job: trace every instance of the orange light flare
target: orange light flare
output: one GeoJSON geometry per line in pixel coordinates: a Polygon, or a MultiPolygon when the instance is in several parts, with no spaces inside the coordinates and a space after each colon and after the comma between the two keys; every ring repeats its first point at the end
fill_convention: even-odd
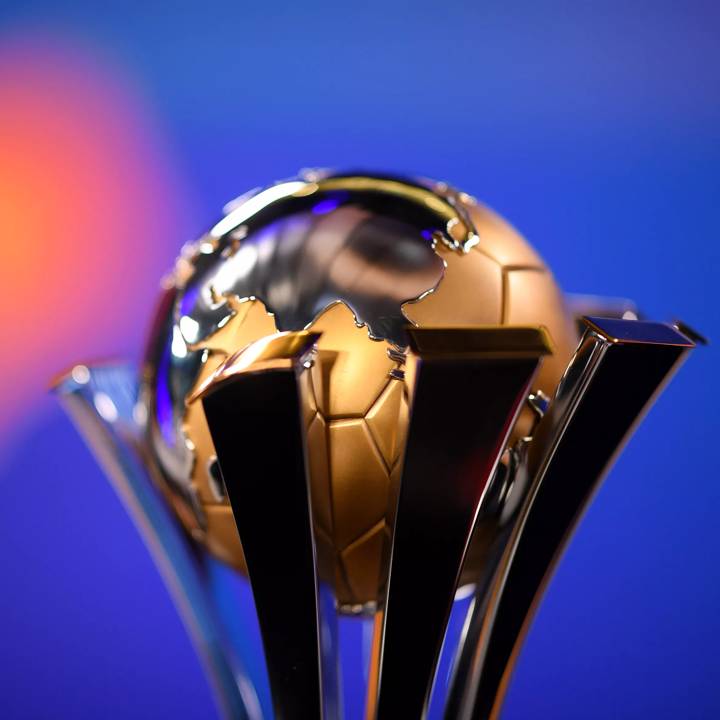
{"type": "Polygon", "coordinates": [[[45,393],[50,377],[77,360],[115,355],[142,338],[161,275],[167,270],[178,247],[188,233],[188,204],[164,144],[148,119],[148,113],[120,74],[90,54],[41,36],[4,41],[0,53],[0,334],[0,430],[13,425],[22,409],[45,393]]]}

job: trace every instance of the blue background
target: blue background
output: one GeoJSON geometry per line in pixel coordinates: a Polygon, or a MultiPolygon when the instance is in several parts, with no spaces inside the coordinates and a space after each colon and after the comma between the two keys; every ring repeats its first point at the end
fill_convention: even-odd
{"type": "MultiPolygon", "coordinates": [[[[249,188],[288,176],[302,166],[366,167],[436,176],[469,191],[505,215],[539,248],[565,290],[633,297],[647,314],[661,320],[680,317],[720,341],[717,295],[720,227],[720,5],[711,2],[303,3],[66,2],[4,0],[0,6],[0,39],[38,34],[120,74],[160,133],[191,200],[180,237],[152,238],[168,268],[179,245],[211,224],[226,201],[249,188]]],[[[549,587],[516,669],[503,718],[707,718],[720,716],[720,567],[717,345],[696,351],[649,415],[597,495],[549,587]]],[[[142,542],[81,441],[50,398],[34,402],[11,421],[20,428],[0,452],[0,715],[7,718],[207,718],[215,712],[198,663],[142,542]]],[[[145,327],[143,318],[136,331],[114,339],[114,353],[136,357],[145,327]]]]}

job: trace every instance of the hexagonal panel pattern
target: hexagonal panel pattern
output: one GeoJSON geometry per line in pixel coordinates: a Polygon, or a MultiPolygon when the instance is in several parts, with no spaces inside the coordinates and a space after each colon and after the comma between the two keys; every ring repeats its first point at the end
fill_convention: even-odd
{"type": "Polygon", "coordinates": [[[440,282],[438,288],[418,302],[404,304],[403,309],[406,316],[419,326],[476,325],[499,324],[501,316],[502,280],[501,266],[487,255],[473,250],[464,255],[439,244],[435,249],[446,263],[445,278],[452,278],[452,282],[440,282]]]}
{"type": "Polygon", "coordinates": [[[342,551],[341,556],[346,572],[353,598],[370,598],[375,596],[379,582],[384,543],[389,540],[389,533],[384,520],[376,524],[366,533],[342,551]]]}
{"type": "Polygon", "coordinates": [[[565,310],[563,297],[549,271],[519,270],[506,271],[505,324],[514,324],[545,325],[549,331],[555,346],[553,355],[544,359],[539,374],[538,381],[541,387],[549,388],[551,394],[557,380],[562,374],[576,346],[576,331],[573,322],[565,310]]]}
{"type": "Polygon", "coordinates": [[[365,417],[374,441],[388,468],[392,467],[400,454],[406,437],[408,416],[408,406],[404,390],[404,382],[392,378],[365,417]]]}
{"type": "Polygon", "coordinates": [[[322,333],[318,345],[318,353],[312,371],[317,403],[320,410],[327,419],[363,416],[387,383],[389,371],[396,365],[387,355],[388,342],[369,340],[367,327],[357,325],[352,311],[343,303],[336,303],[322,313],[310,328],[322,333]]]}
{"type": "MultiPolygon", "coordinates": [[[[406,381],[390,378],[389,371],[400,366],[388,356],[389,343],[370,339],[366,327],[357,325],[352,309],[339,302],[328,307],[310,327],[322,333],[312,367],[300,375],[303,421],[308,445],[310,478],[319,562],[324,578],[335,578],[337,598],[342,606],[354,608],[376,600],[382,552],[392,518],[389,502],[399,488],[409,415],[408,393],[413,381],[414,364],[409,360],[405,364],[406,381]]],[[[420,301],[403,305],[405,316],[420,326],[445,325],[546,324],[560,351],[541,367],[536,386],[551,394],[576,342],[575,330],[564,309],[562,296],[538,254],[505,221],[481,204],[467,206],[480,235],[480,244],[466,253],[455,252],[439,242],[436,249],[446,265],[445,275],[436,289],[420,301]]],[[[244,557],[230,506],[213,492],[208,481],[207,459],[215,454],[200,403],[188,407],[184,425],[201,461],[194,467],[191,480],[207,522],[207,532],[194,531],[189,520],[184,523],[214,555],[245,573],[244,557]]],[[[201,383],[220,362],[255,340],[276,332],[274,320],[260,301],[227,298],[234,313],[226,325],[198,346],[211,352],[197,382],[201,383]]],[[[513,435],[524,434],[534,417],[524,411],[513,435]]]]}
{"type": "Polygon", "coordinates": [[[388,472],[376,449],[364,419],[331,421],[329,428],[329,443],[332,484],[332,501],[334,525],[334,537],[337,549],[342,549],[365,533],[385,515],[388,495],[388,472]]]}
{"type": "Polygon", "coordinates": [[[308,463],[310,474],[309,482],[310,482],[314,519],[328,536],[332,536],[331,489],[326,422],[321,415],[317,414],[309,425],[306,434],[308,463]]]}
{"type": "Polygon", "coordinates": [[[530,244],[525,241],[515,228],[489,208],[480,203],[476,203],[466,206],[478,232],[480,242],[472,252],[482,252],[496,260],[501,266],[532,267],[543,269],[545,265],[539,255],[530,244]]]}

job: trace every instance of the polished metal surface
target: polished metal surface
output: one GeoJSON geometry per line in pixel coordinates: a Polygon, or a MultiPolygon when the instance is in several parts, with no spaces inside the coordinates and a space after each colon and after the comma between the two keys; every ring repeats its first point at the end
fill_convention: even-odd
{"type": "MultiPolygon", "coordinates": [[[[278,330],[303,330],[331,303],[342,300],[352,309],[359,323],[366,323],[372,336],[405,346],[403,304],[419,299],[439,284],[445,266],[432,248],[439,237],[452,242],[448,228],[465,227],[452,205],[424,187],[406,181],[333,176],[314,182],[299,180],[281,183],[244,199],[203,238],[187,247],[178,261],[173,280],[177,288],[167,325],[160,333],[161,346],[154,361],[160,373],[154,417],[157,428],[152,442],[172,480],[181,485],[188,474],[193,458],[183,439],[182,424],[185,397],[192,387],[203,363],[202,351],[196,346],[219,330],[234,314],[228,298],[259,298],[275,316],[278,330]]],[[[464,229],[467,236],[475,237],[471,229],[464,229]]]]}
{"type": "MultiPolygon", "coordinates": [[[[328,466],[314,486],[323,545],[335,568],[337,600],[342,612],[369,615],[379,602],[378,567],[388,532],[385,509],[399,477],[402,451],[407,431],[409,398],[404,378],[405,324],[421,327],[485,327],[501,325],[545,325],[552,336],[556,350],[541,365],[533,390],[552,394],[578,339],[559,288],[541,258],[511,226],[471,197],[442,183],[377,175],[312,171],[241,197],[226,207],[227,215],[196,242],[185,247],[160,301],[143,370],[150,458],[188,532],[215,557],[244,574],[248,571],[228,500],[217,477],[216,454],[201,405],[187,402],[218,366],[247,345],[283,329],[321,331],[322,337],[302,408],[307,417],[311,457],[328,456],[328,466]]],[[[535,421],[535,411],[524,408],[513,431],[513,439],[524,436],[535,421]]],[[[252,451],[238,430],[238,447],[252,451]]]]}
{"type": "Polygon", "coordinates": [[[514,494],[512,509],[500,503],[494,530],[500,553],[478,583],[455,666],[455,674],[446,709],[447,720],[497,718],[518,651],[540,597],[558,559],[582,513],[604,473],[651,403],[693,346],[693,342],[669,325],[626,320],[591,318],[586,320],[586,332],[555,396],[527,448],[527,456],[517,471],[522,492],[514,494]]]}
{"type": "Polygon", "coordinates": [[[566,298],[568,307],[579,323],[580,327],[584,329],[583,318],[590,316],[631,320],[644,319],[636,303],[629,298],[599,296],[574,293],[567,293],[566,298]]]}
{"type": "Polygon", "coordinates": [[[332,720],[341,716],[335,610],[332,589],[319,574],[312,516],[312,508],[300,398],[302,385],[299,376],[304,372],[318,335],[306,332],[278,334],[261,340],[226,361],[198,392],[193,401],[202,401],[217,454],[219,465],[241,539],[262,636],[276,719],[281,720],[320,718],[332,720]],[[240,427],[252,452],[239,452],[237,438],[240,427]],[[289,600],[286,595],[287,587],[293,588],[289,600]]]}
{"type": "Polygon", "coordinates": [[[447,720],[497,717],[519,647],[551,572],[593,490],[634,426],[701,334],[678,320],[673,326],[639,321],[637,308],[627,300],[563,295],[542,259],[509,224],[469,196],[441,183],[388,176],[315,170],[237,198],[210,232],[185,247],[164,287],[138,379],[129,368],[78,366],[59,383],[59,395],[116,485],[153,553],[201,655],[224,717],[256,719],[260,709],[241,662],[245,649],[222,624],[234,613],[233,601],[213,575],[220,562],[231,579],[249,578],[258,616],[275,717],[281,720],[341,720],[343,711],[337,614],[375,615],[366,708],[368,720],[426,717],[452,603],[459,590],[473,593],[444,710],[447,720]]]}
{"type": "Polygon", "coordinates": [[[426,713],[433,678],[462,566],[477,513],[517,415],[523,406],[541,357],[550,351],[549,339],[541,329],[522,328],[452,329],[410,329],[412,358],[414,362],[411,413],[403,470],[393,525],[386,593],[376,622],[375,655],[371,663],[367,717],[382,720],[401,717],[420,718],[426,713]]]}
{"type": "Polygon", "coordinates": [[[226,630],[219,623],[208,588],[201,562],[167,503],[161,496],[148,474],[144,458],[141,429],[144,421],[144,407],[138,400],[138,385],[135,369],[125,365],[108,365],[93,367],[78,365],[56,383],[55,392],[107,473],[149,548],[179,611],[204,667],[221,715],[229,720],[260,720],[259,702],[241,664],[243,648],[231,648],[226,630]]]}
{"type": "Polygon", "coordinates": [[[404,304],[415,302],[433,290],[443,277],[444,264],[433,248],[438,241],[464,253],[477,243],[476,232],[457,194],[447,186],[379,176],[325,175],[312,181],[301,179],[280,183],[231,203],[230,212],[206,235],[184,249],[173,273],[170,306],[164,310],[164,326],[153,331],[157,346],[152,349],[150,363],[155,372],[149,431],[151,441],[164,472],[203,524],[187,481],[194,461],[193,448],[182,428],[186,400],[207,358],[202,345],[229,322],[235,313],[231,298],[258,298],[274,316],[277,330],[295,331],[307,328],[317,316],[335,302],[343,302],[353,310],[357,323],[366,324],[371,337],[406,346],[404,304]]]}
{"type": "Polygon", "coordinates": [[[367,324],[372,337],[387,339],[401,346],[406,344],[404,329],[407,321],[402,312],[402,305],[431,291],[441,280],[444,268],[433,248],[432,233],[442,231],[442,223],[429,212],[406,203],[403,209],[396,198],[391,205],[377,192],[363,196],[358,190],[353,197],[347,190],[323,191],[284,200],[289,207],[272,207],[276,218],[269,218],[264,222],[247,220],[242,239],[235,247],[222,240],[215,251],[215,262],[196,276],[187,287],[178,323],[184,339],[190,346],[207,337],[227,319],[229,310],[223,298],[230,296],[259,298],[275,316],[278,331],[303,330],[333,301],[343,301],[353,310],[359,324],[367,324]]]}
{"type": "Polygon", "coordinates": [[[695,328],[691,326],[683,320],[677,319],[672,322],[672,326],[689,339],[693,341],[697,345],[707,346],[711,343],[708,338],[701,333],[695,328]]]}

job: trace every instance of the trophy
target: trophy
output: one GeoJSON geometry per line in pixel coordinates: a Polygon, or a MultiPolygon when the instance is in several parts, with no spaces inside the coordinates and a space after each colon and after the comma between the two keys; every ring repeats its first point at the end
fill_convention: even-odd
{"type": "Polygon", "coordinates": [[[141,368],[121,364],[75,365],[55,388],[141,530],[195,643],[225,718],[259,718],[263,713],[246,667],[256,659],[231,630],[236,609],[228,599],[227,578],[246,578],[251,586],[275,718],[284,720],[344,717],[339,625],[360,622],[367,631],[365,717],[370,720],[427,718],[431,701],[445,720],[497,718],[520,645],[557,560],[604,473],[654,399],[702,336],[684,324],[647,322],[629,301],[563,296],[541,258],[509,224],[468,195],[436,181],[308,169],[295,178],[242,196],[226,206],[224,216],[206,235],[185,247],[163,286],[141,368]],[[463,611],[462,633],[449,636],[449,618],[463,611]],[[448,656],[451,669],[447,682],[438,682],[440,658],[448,656]]]}

